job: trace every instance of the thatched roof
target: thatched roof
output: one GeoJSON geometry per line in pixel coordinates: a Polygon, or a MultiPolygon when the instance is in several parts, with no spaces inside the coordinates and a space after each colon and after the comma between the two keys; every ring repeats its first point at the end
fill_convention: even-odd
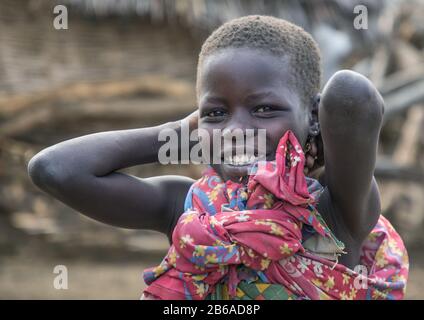
{"type": "Polygon", "coordinates": [[[127,19],[131,17],[147,19],[154,23],[163,23],[167,25],[182,25],[186,27],[196,36],[201,39],[223,23],[234,18],[252,14],[270,15],[285,19],[301,26],[312,34],[318,42],[326,58],[324,62],[324,78],[327,78],[338,69],[344,57],[350,52],[357,49],[363,54],[370,54],[382,39],[385,31],[378,25],[379,19],[388,4],[393,4],[397,0],[237,0],[179,0],[175,1],[161,0],[61,0],[62,3],[66,3],[74,13],[99,19],[122,16],[127,19]],[[368,29],[358,31],[353,28],[353,22],[355,18],[354,7],[359,4],[367,6],[368,12],[368,29]]]}
{"type": "Polygon", "coordinates": [[[327,75],[339,68],[341,59],[353,49],[358,48],[364,52],[366,48],[370,52],[377,41],[373,41],[381,30],[370,25],[384,6],[378,6],[390,0],[175,0],[1,0],[0,5],[0,38],[3,53],[0,65],[0,92],[32,91],[45,88],[47,83],[60,83],[86,80],[126,78],[152,70],[158,73],[175,73],[176,77],[191,78],[200,44],[212,29],[233,18],[251,14],[264,14],[284,18],[301,26],[312,33],[320,45],[325,58],[324,69],[327,75]],[[55,4],[63,4],[67,6],[70,15],[69,28],[66,32],[58,32],[51,27],[52,9],[55,4]],[[353,15],[353,6],[359,1],[366,4],[369,10],[370,26],[369,30],[359,32],[352,27],[353,15]],[[190,38],[187,29],[195,36],[190,38]],[[66,46],[66,50],[59,49],[66,46]]]}
{"type": "Polygon", "coordinates": [[[312,27],[311,22],[319,20],[335,25],[344,24],[346,19],[352,26],[353,8],[356,4],[365,4],[369,11],[369,16],[378,15],[384,7],[386,0],[351,0],[260,0],[181,0],[175,1],[161,0],[61,0],[61,4],[68,4],[71,8],[87,15],[99,17],[120,16],[136,16],[149,18],[153,21],[178,22],[183,23],[189,26],[209,30],[233,18],[251,14],[265,14],[284,18],[308,29],[312,27]]]}

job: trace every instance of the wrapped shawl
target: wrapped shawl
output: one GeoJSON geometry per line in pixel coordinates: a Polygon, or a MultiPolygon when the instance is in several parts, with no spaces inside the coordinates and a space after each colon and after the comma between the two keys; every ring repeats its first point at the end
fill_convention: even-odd
{"type": "Polygon", "coordinates": [[[316,209],[316,202],[323,188],[316,179],[305,177],[303,172],[305,159],[301,146],[292,132],[288,130],[281,139],[277,148],[275,161],[256,162],[246,184],[222,180],[212,167],[208,166],[201,178],[194,183],[188,193],[185,204],[185,211],[179,219],[172,236],[172,245],[160,265],[144,270],[144,279],[148,286],[144,292],[160,299],[373,299],[401,299],[404,295],[408,273],[408,256],[402,240],[389,222],[382,215],[362,246],[360,266],[352,270],[339,263],[337,257],[344,252],[344,245],[332,233],[316,209]]]}

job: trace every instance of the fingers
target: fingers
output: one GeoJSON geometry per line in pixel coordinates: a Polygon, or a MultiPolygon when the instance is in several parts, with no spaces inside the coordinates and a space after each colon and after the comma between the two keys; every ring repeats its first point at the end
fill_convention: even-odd
{"type": "Polygon", "coordinates": [[[318,147],[317,147],[316,143],[312,143],[311,146],[311,151],[310,149],[309,154],[313,157],[317,156],[318,151],[318,147]]]}
{"type": "Polygon", "coordinates": [[[305,161],[304,174],[307,175],[313,170],[315,166],[315,162],[317,158],[318,151],[318,147],[316,143],[314,141],[312,144],[311,142],[311,147],[309,151],[305,154],[305,161]]]}

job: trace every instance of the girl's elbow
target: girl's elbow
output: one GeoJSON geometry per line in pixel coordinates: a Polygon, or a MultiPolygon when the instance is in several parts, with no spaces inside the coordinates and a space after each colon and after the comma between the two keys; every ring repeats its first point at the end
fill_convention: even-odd
{"type": "Polygon", "coordinates": [[[39,188],[47,192],[64,181],[66,178],[65,173],[58,165],[56,160],[52,156],[45,152],[40,152],[31,158],[27,166],[27,171],[31,181],[39,188]]]}
{"type": "Polygon", "coordinates": [[[369,128],[373,130],[380,127],[383,119],[384,109],[384,100],[376,88],[366,77],[354,72],[346,70],[343,70],[336,73],[329,81],[324,90],[322,100],[321,111],[330,118],[340,120],[344,119],[353,125],[360,125],[362,129],[369,128]]]}

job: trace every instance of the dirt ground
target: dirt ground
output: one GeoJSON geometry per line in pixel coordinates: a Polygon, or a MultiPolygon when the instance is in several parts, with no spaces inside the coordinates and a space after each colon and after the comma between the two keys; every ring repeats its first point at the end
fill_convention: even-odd
{"type": "MultiPolygon", "coordinates": [[[[143,269],[159,263],[166,251],[142,252],[132,252],[125,249],[101,247],[74,246],[69,244],[61,245],[54,245],[39,237],[32,236],[30,240],[13,247],[0,247],[0,299],[138,299],[141,295],[141,291],[145,286],[142,276],[143,269]],[[54,288],[54,280],[58,274],[54,272],[54,268],[59,265],[66,265],[68,276],[68,290],[58,290],[54,288]]],[[[166,245],[165,237],[162,244],[166,245]]]]}
{"type": "MultiPolygon", "coordinates": [[[[8,246],[5,246],[5,242],[0,242],[0,299],[139,299],[141,292],[145,285],[142,278],[142,272],[144,268],[158,265],[166,251],[167,242],[165,237],[154,237],[150,240],[155,243],[155,251],[132,251],[109,246],[99,247],[78,246],[67,244],[50,244],[41,236],[30,236],[24,237],[20,234],[9,233],[8,246]],[[66,265],[68,272],[68,290],[55,290],[53,283],[57,275],[53,271],[56,265],[66,265]]],[[[424,299],[424,255],[423,251],[417,248],[409,250],[411,267],[406,299],[424,299]]]]}

